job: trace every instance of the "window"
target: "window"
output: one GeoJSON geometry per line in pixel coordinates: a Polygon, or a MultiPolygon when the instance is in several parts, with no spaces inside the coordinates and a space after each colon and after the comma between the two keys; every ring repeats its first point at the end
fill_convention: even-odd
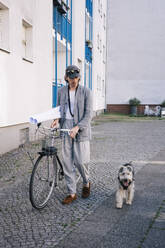
{"type": "Polygon", "coordinates": [[[9,51],[9,9],[0,2],[0,49],[5,51],[9,51]]]}
{"type": "Polygon", "coordinates": [[[97,92],[99,89],[99,76],[97,74],[97,92]]]}
{"type": "Polygon", "coordinates": [[[86,42],[87,40],[92,41],[92,18],[88,13],[86,10],[86,42]]]}
{"type": "Polygon", "coordinates": [[[105,82],[106,81],[102,80],[102,97],[105,97],[105,82]]]}
{"type": "Polygon", "coordinates": [[[102,0],[98,0],[98,12],[100,13],[101,19],[102,17],[102,0]]]}
{"type": "Polygon", "coordinates": [[[90,25],[89,16],[87,12],[86,13],[86,40],[90,40],[90,33],[89,35],[90,31],[88,30],[90,30],[90,26],[88,25],[90,25]]]}
{"type": "MultiPolygon", "coordinates": [[[[79,57],[77,60],[78,67],[80,70],[80,75],[82,75],[82,61],[79,57]]],[[[84,82],[83,83],[80,79],[80,84],[83,84],[84,82]]]]}
{"type": "Polygon", "coordinates": [[[97,36],[97,47],[99,51],[100,45],[99,33],[97,36]]]}
{"type": "Polygon", "coordinates": [[[93,36],[92,38],[93,34],[93,23],[92,18],[90,15],[89,24],[89,37],[92,42],[93,36]]]}
{"type": "Polygon", "coordinates": [[[101,4],[101,0],[98,0],[98,10],[100,14],[101,4]]]}
{"type": "Polygon", "coordinates": [[[97,91],[100,91],[101,89],[101,76],[97,75],[97,91]]]}
{"type": "Polygon", "coordinates": [[[71,22],[71,0],[68,0],[68,8],[69,6],[68,14],[68,18],[71,22]]]}
{"type": "Polygon", "coordinates": [[[103,19],[103,26],[105,30],[106,28],[106,16],[104,12],[103,19]]]}
{"type": "Polygon", "coordinates": [[[100,15],[102,19],[102,3],[101,1],[100,10],[100,15]]]}
{"type": "Polygon", "coordinates": [[[32,50],[32,25],[28,23],[24,20],[22,22],[22,43],[23,55],[23,59],[25,60],[29,60],[27,61],[32,62],[33,57],[32,50]]]}
{"type": "Polygon", "coordinates": [[[102,40],[100,38],[100,54],[102,51],[102,40]]]}
{"type": "Polygon", "coordinates": [[[88,88],[90,84],[90,80],[89,67],[89,62],[86,61],[86,85],[88,88]]]}
{"type": "Polygon", "coordinates": [[[106,49],[104,45],[103,46],[103,61],[105,64],[106,60],[106,49]]]}

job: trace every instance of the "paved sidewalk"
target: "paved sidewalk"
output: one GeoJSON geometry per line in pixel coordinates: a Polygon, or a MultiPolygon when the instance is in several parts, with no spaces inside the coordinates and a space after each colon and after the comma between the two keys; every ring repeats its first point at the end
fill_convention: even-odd
{"type": "Polygon", "coordinates": [[[116,209],[114,203],[115,199],[115,195],[113,194],[96,209],[92,215],[88,216],[84,222],[57,246],[62,248],[77,247],[81,248],[85,247],[106,248],[150,248],[165,248],[165,150],[159,153],[159,162],[155,161],[151,164],[148,164],[141,169],[136,175],[135,182],[136,188],[134,201],[132,206],[124,205],[122,209],[116,209]]]}
{"type": "MultiPolygon", "coordinates": [[[[158,215],[163,216],[164,206],[164,199],[161,195],[164,181],[159,176],[164,173],[165,165],[159,161],[164,159],[161,151],[165,151],[165,120],[156,120],[154,121],[124,122],[103,122],[93,127],[93,139],[91,143],[91,160],[90,167],[92,186],[92,193],[90,197],[85,200],[81,198],[81,191],[82,187],[81,182],[78,187],[78,199],[72,204],[68,206],[62,206],[61,201],[66,194],[66,190],[65,185],[61,185],[59,190],[55,189],[52,197],[47,207],[41,211],[33,209],[29,201],[29,182],[32,166],[28,159],[19,149],[0,157],[0,247],[5,248],[16,248],[21,247],[34,248],[42,248],[65,247],[66,241],[71,239],[72,241],[67,247],[75,247],[76,238],[70,239],[79,230],[83,235],[83,239],[77,240],[79,247],[89,237],[88,232],[90,233],[87,227],[100,218],[91,237],[95,245],[93,245],[89,238],[89,244],[95,247],[122,247],[116,245],[116,243],[131,242],[134,231],[139,229],[143,214],[147,219],[141,233],[134,244],[138,245],[140,244],[144,245],[152,234],[150,231],[150,225],[159,221],[158,215]],[[126,206],[121,210],[116,210],[114,204],[114,195],[117,185],[117,174],[119,166],[123,163],[133,161],[136,174],[136,190],[134,202],[130,209],[126,206]],[[153,158],[158,161],[155,166],[153,163],[153,158]],[[109,236],[114,238],[109,240],[109,236]],[[148,239],[144,239],[147,235],[148,239]],[[156,184],[154,180],[158,181],[156,184]]],[[[36,143],[28,148],[34,157],[39,147],[36,143]]],[[[162,225],[164,225],[163,217],[160,217],[162,225]]],[[[151,246],[143,246],[146,247],[159,247],[159,245],[151,246]]],[[[127,246],[133,248],[139,246],[127,246]]],[[[156,234],[161,235],[162,231],[156,234]]]]}

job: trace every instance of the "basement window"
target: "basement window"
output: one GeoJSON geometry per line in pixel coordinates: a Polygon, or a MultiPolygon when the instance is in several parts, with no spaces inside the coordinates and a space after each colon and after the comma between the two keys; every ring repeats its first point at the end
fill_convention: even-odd
{"type": "Polygon", "coordinates": [[[29,128],[22,128],[24,129],[20,129],[20,144],[24,144],[29,142],[29,128]]]}

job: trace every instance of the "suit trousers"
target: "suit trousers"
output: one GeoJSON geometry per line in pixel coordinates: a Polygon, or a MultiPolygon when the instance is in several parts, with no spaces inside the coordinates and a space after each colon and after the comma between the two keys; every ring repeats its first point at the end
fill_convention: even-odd
{"type": "MultiPolygon", "coordinates": [[[[79,142],[69,136],[69,134],[65,133],[62,137],[62,153],[64,168],[65,179],[69,194],[75,194],[76,192],[76,168],[77,168],[83,180],[83,184],[87,184],[89,181],[89,171],[88,164],[90,160],[90,142],[88,141],[83,141],[79,142]]],[[[72,129],[73,125],[73,120],[67,119],[66,119],[64,123],[62,128],[72,129]]]]}

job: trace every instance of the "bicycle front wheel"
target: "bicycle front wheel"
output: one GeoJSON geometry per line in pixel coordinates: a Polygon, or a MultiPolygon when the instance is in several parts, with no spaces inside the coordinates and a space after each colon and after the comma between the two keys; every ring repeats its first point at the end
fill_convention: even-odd
{"type": "Polygon", "coordinates": [[[50,198],[53,191],[54,186],[57,182],[58,170],[57,165],[56,156],[48,156],[40,155],[37,160],[35,164],[31,175],[29,191],[30,196],[30,200],[33,207],[37,209],[41,209],[45,207],[47,204],[50,198]]]}

